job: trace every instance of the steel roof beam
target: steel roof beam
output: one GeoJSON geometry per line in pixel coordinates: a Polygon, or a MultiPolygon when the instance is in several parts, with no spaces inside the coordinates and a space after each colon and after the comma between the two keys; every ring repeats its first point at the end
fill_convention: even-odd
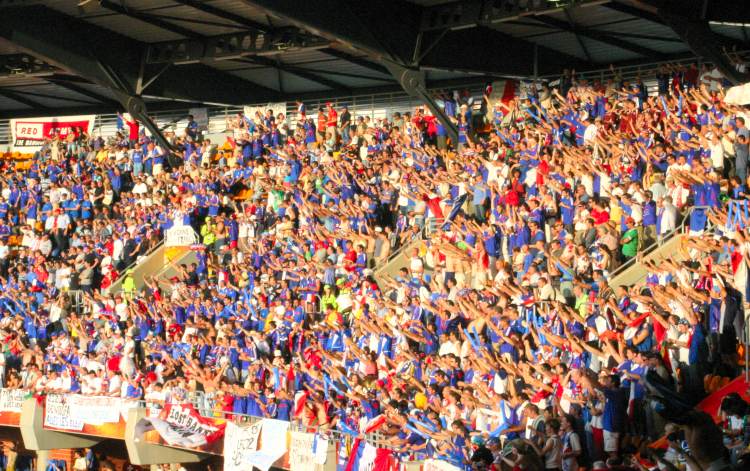
{"type": "Polygon", "coordinates": [[[194,31],[174,24],[170,22],[130,8],[110,0],[99,0],[99,4],[104,8],[109,10],[138,20],[185,37],[197,37],[198,34],[194,31]]]}
{"type": "MultiPolygon", "coordinates": [[[[620,0],[615,0],[604,5],[605,7],[618,12],[627,14],[632,16],[668,27],[671,27],[664,19],[655,12],[658,8],[654,7],[649,11],[624,3],[620,0]]],[[[743,46],[741,41],[737,41],[736,39],[714,32],[716,38],[731,46],[743,46]]],[[[735,19],[731,22],[737,22],[741,20],[735,19]]],[[[688,10],[691,8],[687,7],[682,10],[688,10]]]]}
{"type": "Polygon", "coordinates": [[[93,99],[100,103],[108,105],[118,109],[120,106],[119,102],[99,93],[93,91],[81,86],[75,82],[69,80],[68,77],[62,77],[58,75],[48,77],[44,79],[57,86],[64,88],[68,90],[93,99]]]}
{"type": "Polygon", "coordinates": [[[43,98],[61,101],[84,104],[85,105],[90,105],[99,104],[96,102],[94,102],[80,98],[75,98],[58,95],[53,95],[45,93],[34,92],[22,89],[18,87],[4,89],[24,96],[33,97],[43,98]]]}
{"type": "Polygon", "coordinates": [[[215,36],[198,36],[193,38],[148,44],[146,59],[148,64],[157,64],[174,63],[178,64],[197,63],[203,60],[219,60],[232,59],[252,55],[268,55],[305,49],[318,49],[328,47],[330,42],[303,32],[295,28],[281,28],[264,33],[260,33],[253,31],[233,33],[215,36]]]}
{"type": "Polygon", "coordinates": [[[59,70],[52,65],[28,54],[21,53],[15,54],[0,55],[0,76],[33,75],[53,73],[59,70]]]}
{"type": "MultiPolygon", "coordinates": [[[[10,110],[0,109],[0,119],[52,116],[69,115],[98,114],[112,113],[124,109],[118,103],[113,106],[104,104],[89,106],[78,106],[47,108],[41,109],[38,106],[34,109],[10,110]]],[[[185,110],[191,107],[202,106],[200,103],[177,101],[153,101],[148,103],[149,112],[185,110]]]]}
{"type": "Polygon", "coordinates": [[[444,126],[447,134],[451,139],[453,143],[458,143],[458,128],[455,122],[448,117],[443,109],[436,104],[435,97],[427,89],[424,73],[400,66],[396,65],[389,65],[393,76],[397,78],[402,87],[409,95],[421,99],[429,109],[434,116],[437,117],[444,126]]]}
{"type": "Polygon", "coordinates": [[[695,54],[713,63],[724,76],[736,85],[750,81],[750,74],[746,72],[740,72],[729,59],[722,49],[722,42],[711,29],[707,21],[695,14],[695,9],[702,5],[703,1],[697,2],[693,0],[685,0],[685,3],[673,4],[666,3],[658,9],[658,14],[682,39],[695,54]]]}
{"type": "Polygon", "coordinates": [[[637,17],[649,21],[660,24],[665,25],[664,20],[654,13],[629,4],[624,3],[615,0],[605,5],[606,8],[622,13],[637,17]]]}
{"type": "MultiPolygon", "coordinates": [[[[588,49],[582,39],[580,35],[574,32],[575,37],[581,49],[584,53],[586,57],[589,62],[594,62],[590,53],[588,49]]],[[[574,22],[568,10],[564,10],[566,18],[568,24],[571,28],[575,28],[574,22]]]]}
{"type": "Polygon", "coordinates": [[[586,62],[573,56],[510,35],[497,30],[484,27],[448,31],[441,42],[421,60],[420,67],[492,74],[500,76],[527,77],[533,76],[535,58],[538,65],[537,71],[539,75],[555,74],[566,68],[582,69],[586,62]],[[482,44],[480,48],[471,47],[471,45],[482,44]]]}
{"type": "Polygon", "coordinates": [[[326,54],[346,61],[364,68],[390,76],[390,72],[383,66],[369,60],[365,57],[358,57],[343,51],[341,51],[330,47],[319,50],[326,54]]]}
{"type": "Polygon", "coordinates": [[[419,29],[422,7],[403,0],[390,0],[386,7],[380,2],[373,2],[369,0],[349,0],[345,1],[321,0],[244,0],[244,2],[259,8],[271,15],[282,18],[290,23],[311,33],[359,50],[380,61],[386,60],[397,63],[406,63],[411,59],[416,43],[416,34],[419,29]]]}
{"type": "Polygon", "coordinates": [[[657,60],[664,59],[666,55],[658,51],[627,41],[615,37],[597,30],[593,30],[575,24],[571,21],[570,23],[546,16],[535,16],[535,20],[548,25],[553,26],[559,29],[622,49],[630,51],[643,56],[657,60]]]}
{"type": "MultiPolygon", "coordinates": [[[[125,81],[134,89],[146,50],[148,45],[43,6],[5,8],[0,16],[0,35],[26,51],[45,61],[109,89],[113,88],[111,78],[100,65],[100,61],[120,72],[125,81]]],[[[178,68],[170,68],[149,86],[148,91],[150,95],[201,102],[235,104],[242,104],[255,101],[279,101],[282,96],[276,91],[202,64],[192,64],[178,68]]],[[[147,75],[151,75],[153,67],[147,67],[147,75]]]]}
{"type": "Polygon", "coordinates": [[[268,32],[272,29],[271,27],[228,11],[216,7],[200,0],[173,0],[173,1],[182,5],[188,6],[198,10],[236,23],[249,29],[259,32],[268,32]]]}
{"type": "Polygon", "coordinates": [[[0,88],[0,95],[24,105],[31,108],[40,109],[46,109],[49,108],[42,104],[27,98],[20,93],[3,88],[0,88]]]}
{"type": "Polygon", "coordinates": [[[569,7],[605,3],[601,0],[529,0],[524,7],[518,0],[464,0],[431,6],[424,9],[421,19],[420,32],[448,29],[457,29],[473,27],[517,19],[520,17],[553,13],[569,7]]]}
{"type": "Polygon", "coordinates": [[[237,59],[239,62],[262,65],[268,67],[272,67],[297,76],[307,80],[315,82],[319,84],[335,90],[342,90],[352,92],[349,87],[339,82],[332,80],[320,75],[314,71],[286,64],[261,56],[237,59]]]}

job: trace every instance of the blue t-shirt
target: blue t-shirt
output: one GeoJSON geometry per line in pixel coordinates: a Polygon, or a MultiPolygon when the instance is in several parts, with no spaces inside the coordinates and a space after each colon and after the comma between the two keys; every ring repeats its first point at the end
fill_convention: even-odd
{"type": "Polygon", "coordinates": [[[616,433],[623,432],[625,423],[627,397],[626,396],[626,390],[621,387],[616,389],[603,389],[606,400],[602,418],[603,422],[603,429],[607,431],[616,433]]]}

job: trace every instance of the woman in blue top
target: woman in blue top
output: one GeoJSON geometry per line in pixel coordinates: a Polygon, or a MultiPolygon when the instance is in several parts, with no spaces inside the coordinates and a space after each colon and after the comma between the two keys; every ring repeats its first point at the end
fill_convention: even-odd
{"type": "Polygon", "coordinates": [[[735,176],[730,179],[730,191],[729,191],[731,199],[743,199],[747,198],[747,189],[739,177],[735,176]]]}
{"type": "Polygon", "coordinates": [[[458,142],[460,148],[468,143],[468,124],[464,115],[460,115],[459,119],[458,128],[458,142]]]}

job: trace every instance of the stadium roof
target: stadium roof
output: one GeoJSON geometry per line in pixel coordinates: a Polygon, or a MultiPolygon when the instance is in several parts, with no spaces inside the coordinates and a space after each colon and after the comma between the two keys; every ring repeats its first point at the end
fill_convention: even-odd
{"type": "Polygon", "coordinates": [[[188,103],[240,104],[340,96],[403,90],[424,98],[423,88],[459,86],[495,77],[525,77],[555,74],[567,66],[586,71],[619,64],[650,63],[697,56],[721,64],[723,46],[747,48],[750,10],[735,0],[376,0],[0,0],[0,117],[25,116],[51,112],[84,113],[142,106],[141,96],[150,110],[183,107],[188,103]]]}

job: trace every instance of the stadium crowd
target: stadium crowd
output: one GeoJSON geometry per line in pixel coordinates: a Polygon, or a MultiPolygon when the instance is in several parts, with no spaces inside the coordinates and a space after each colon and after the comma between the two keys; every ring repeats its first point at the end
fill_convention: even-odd
{"type": "Polygon", "coordinates": [[[308,428],[354,435],[376,431],[405,459],[437,458],[466,469],[648,469],[647,460],[663,469],[717,470],[738,461],[750,443],[749,406],[736,394],[724,400],[722,430],[692,407],[712,389],[706,376],[736,377],[742,369],[741,341],[748,290],[748,132],[743,108],[723,102],[723,81],[713,70],[678,66],[660,70],[657,94],[649,95],[643,80],[590,81],[567,71],[555,87],[538,83],[508,101],[497,100],[489,86],[481,98],[458,92],[438,97],[458,128],[458,143],[450,143],[443,125],[423,109],[382,119],[356,116],[331,104],[309,114],[301,102],[293,122],[282,114],[237,115],[228,122],[229,151],[203,139],[195,121],[169,138],[180,153],[175,158],[126,119],[115,136],[94,136],[81,132],[46,143],[23,173],[7,167],[0,178],[0,328],[3,339],[0,382],[6,388],[116,396],[160,402],[181,401],[199,391],[217,411],[298,421],[308,428]],[[142,289],[135,284],[130,268],[176,226],[191,226],[198,235],[197,260],[169,279],[148,278],[142,289]],[[676,250],[656,261],[639,258],[645,248],[680,238],[676,250]],[[626,286],[613,281],[637,259],[647,276],[626,286]],[[377,271],[398,251],[408,260],[395,277],[377,271]],[[646,446],[669,432],[669,449],[658,451],[646,446]]]}

